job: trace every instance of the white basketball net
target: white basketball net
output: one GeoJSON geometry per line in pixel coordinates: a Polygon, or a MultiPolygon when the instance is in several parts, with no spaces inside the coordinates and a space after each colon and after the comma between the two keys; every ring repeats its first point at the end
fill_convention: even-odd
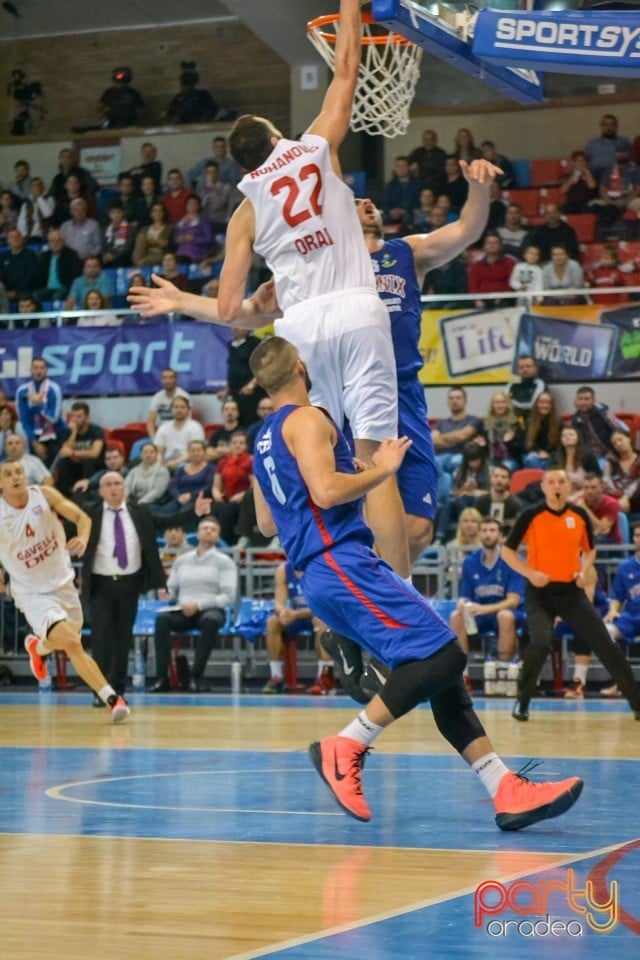
{"type": "MultiPolygon", "coordinates": [[[[387,31],[377,25],[363,21],[363,52],[350,123],[352,130],[392,138],[405,133],[409,125],[409,110],[420,74],[420,63],[423,52],[422,48],[387,31]],[[384,42],[379,42],[385,33],[384,42]]],[[[341,22],[337,19],[321,25],[313,22],[307,25],[308,37],[333,72],[335,66],[335,44],[341,22]]]]}

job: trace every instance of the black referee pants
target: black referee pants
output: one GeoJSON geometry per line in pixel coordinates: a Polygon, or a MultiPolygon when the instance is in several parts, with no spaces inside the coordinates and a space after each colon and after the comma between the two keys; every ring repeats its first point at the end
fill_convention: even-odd
{"type": "Polygon", "coordinates": [[[555,617],[560,617],[567,623],[576,636],[585,641],[606,668],[634,710],[640,709],[640,694],[630,665],[619,646],[612,640],[599,615],[583,590],[573,583],[552,582],[545,587],[537,588],[528,583],[525,592],[525,603],[530,641],[524,657],[519,687],[519,700],[523,706],[527,706],[535,692],[538,676],[551,649],[555,617]]]}

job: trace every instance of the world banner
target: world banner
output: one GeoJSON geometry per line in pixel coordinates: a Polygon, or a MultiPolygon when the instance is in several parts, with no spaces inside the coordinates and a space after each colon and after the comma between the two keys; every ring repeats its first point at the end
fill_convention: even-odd
{"type": "Polygon", "coordinates": [[[425,385],[480,384],[504,384],[514,379],[517,357],[525,354],[534,356],[545,380],[551,383],[613,379],[640,379],[640,306],[627,305],[610,309],[586,305],[533,307],[530,311],[523,307],[500,307],[491,310],[459,311],[428,310],[423,312],[420,348],[425,363],[419,377],[425,385]]]}
{"type": "Polygon", "coordinates": [[[230,329],[220,326],[190,322],[164,323],[117,327],[55,327],[24,331],[3,331],[0,340],[0,377],[7,396],[14,396],[18,386],[30,377],[33,357],[42,356],[47,362],[49,376],[59,384],[64,396],[134,395],[151,394],[158,390],[161,371],[167,367],[173,369],[190,393],[214,391],[223,387],[227,381],[228,344],[232,337],[230,329]]]}

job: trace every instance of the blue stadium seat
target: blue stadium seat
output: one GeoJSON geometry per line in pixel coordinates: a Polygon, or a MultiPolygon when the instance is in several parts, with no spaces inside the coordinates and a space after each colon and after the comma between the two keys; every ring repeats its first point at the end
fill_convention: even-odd
{"type": "Polygon", "coordinates": [[[517,159],[511,161],[515,173],[517,186],[519,188],[528,188],[531,184],[531,165],[529,160],[525,159],[517,159]]]}

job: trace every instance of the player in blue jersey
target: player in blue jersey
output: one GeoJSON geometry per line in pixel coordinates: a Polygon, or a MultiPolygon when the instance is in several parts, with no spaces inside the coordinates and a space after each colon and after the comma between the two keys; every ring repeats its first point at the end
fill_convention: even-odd
{"type": "MultiPolygon", "coordinates": [[[[632,541],[636,550],[635,555],[620,564],[610,591],[610,603],[604,621],[610,636],[615,640],[633,644],[640,635],[640,523],[636,523],[632,533],[632,541]]],[[[617,684],[601,690],[602,695],[610,697],[620,696],[617,684]]]]}
{"type": "MultiPolygon", "coordinates": [[[[495,518],[484,518],[480,528],[481,548],[468,555],[463,562],[460,595],[457,605],[450,618],[450,625],[466,653],[469,649],[466,613],[474,618],[479,636],[494,634],[498,640],[498,658],[504,661],[510,660],[516,652],[516,629],[524,620],[523,606],[525,587],[525,580],[509,567],[500,556],[501,526],[495,518]]],[[[465,683],[470,690],[470,682],[465,668],[465,683]]]]}
{"type": "Polygon", "coordinates": [[[302,575],[302,589],[312,611],[333,629],[350,637],[392,668],[385,687],[339,734],[310,745],[311,760],[343,809],[356,819],[368,821],[372,815],[362,792],[361,771],[368,748],[385,727],[428,698],[440,732],[473,768],[494,801],[498,827],[511,831],[565,812],[577,800],[583,785],[578,777],[557,783],[535,784],[509,771],[492,748],[461,678],[466,658],[454,635],[424,598],[372,551],[373,536],[362,516],[362,495],[397,471],[411,442],[405,437],[381,442],[371,467],[356,473],[347,441],[325,412],[309,403],[309,375],[294,346],[280,337],[264,340],[251,356],[251,369],[257,381],[272,397],[274,410],[259,431],[255,446],[255,496],[258,525],[265,536],[278,534],[289,559],[302,575]]]}

